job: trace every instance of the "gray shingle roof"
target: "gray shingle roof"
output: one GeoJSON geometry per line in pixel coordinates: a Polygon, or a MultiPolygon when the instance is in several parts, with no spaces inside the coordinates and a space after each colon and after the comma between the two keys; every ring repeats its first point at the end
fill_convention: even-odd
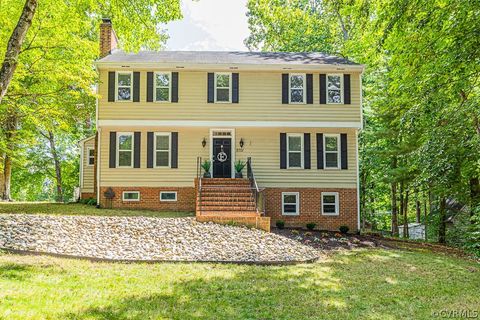
{"type": "Polygon", "coordinates": [[[343,58],[315,52],[310,53],[300,52],[238,52],[216,51],[141,51],[138,53],[126,53],[120,50],[115,50],[113,53],[99,60],[100,63],[178,63],[205,64],[269,64],[273,65],[278,64],[305,65],[322,65],[326,64],[337,65],[359,65],[343,58]]]}

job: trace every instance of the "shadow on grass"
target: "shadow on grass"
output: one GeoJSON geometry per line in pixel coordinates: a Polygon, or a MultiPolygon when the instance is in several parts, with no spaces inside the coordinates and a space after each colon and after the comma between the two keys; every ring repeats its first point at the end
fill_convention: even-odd
{"type": "Polygon", "coordinates": [[[11,263],[0,265],[0,279],[20,281],[23,281],[30,277],[33,273],[37,271],[38,268],[26,265],[11,263]]]}

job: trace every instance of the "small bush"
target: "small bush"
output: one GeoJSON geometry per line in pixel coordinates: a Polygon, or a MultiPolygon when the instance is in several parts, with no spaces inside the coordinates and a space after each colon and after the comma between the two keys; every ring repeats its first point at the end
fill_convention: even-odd
{"type": "Polygon", "coordinates": [[[276,227],[279,229],[284,229],[285,225],[285,222],[283,220],[280,220],[276,221],[276,227]]]}
{"type": "Polygon", "coordinates": [[[314,230],[316,226],[316,224],[314,223],[307,223],[306,226],[308,230],[314,230]]]}
{"type": "Polygon", "coordinates": [[[343,225],[339,227],[339,231],[344,234],[347,234],[349,230],[349,228],[350,227],[343,225]]]}

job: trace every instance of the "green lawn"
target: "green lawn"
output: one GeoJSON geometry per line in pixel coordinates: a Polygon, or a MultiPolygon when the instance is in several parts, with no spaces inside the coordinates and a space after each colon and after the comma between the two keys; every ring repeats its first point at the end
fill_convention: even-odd
{"type": "Polygon", "coordinates": [[[194,213],[190,212],[165,212],[149,210],[136,210],[114,209],[98,209],[94,206],[75,203],[64,204],[60,203],[32,202],[14,202],[8,203],[4,202],[0,202],[0,213],[16,213],[39,214],[79,215],[90,215],[113,216],[140,216],[163,217],[177,217],[194,216],[194,213]]]}
{"type": "Polygon", "coordinates": [[[338,252],[318,263],[284,267],[207,264],[168,263],[164,264],[128,264],[102,263],[46,257],[0,254],[0,319],[238,319],[431,319],[433,312],[444,310],[480,310],[480,265],[474,262],[428,252],[417,252],[402,250],[365,249],[361,250],[338,252]]]}

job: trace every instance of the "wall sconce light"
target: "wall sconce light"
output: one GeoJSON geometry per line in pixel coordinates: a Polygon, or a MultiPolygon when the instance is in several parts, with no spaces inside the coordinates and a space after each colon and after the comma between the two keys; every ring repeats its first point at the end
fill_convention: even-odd
{"type": "Polygon", "coordinates": [[[206,144],[207,143],[205,138],[204,137],[201,143],[203,148],[205,148],[206,144]]]}
{"type": "Polygon", "coordinates": [[[244,144],[244,141],[242,137],[239,142],[240,148],[243,148],[244,144]]]}

